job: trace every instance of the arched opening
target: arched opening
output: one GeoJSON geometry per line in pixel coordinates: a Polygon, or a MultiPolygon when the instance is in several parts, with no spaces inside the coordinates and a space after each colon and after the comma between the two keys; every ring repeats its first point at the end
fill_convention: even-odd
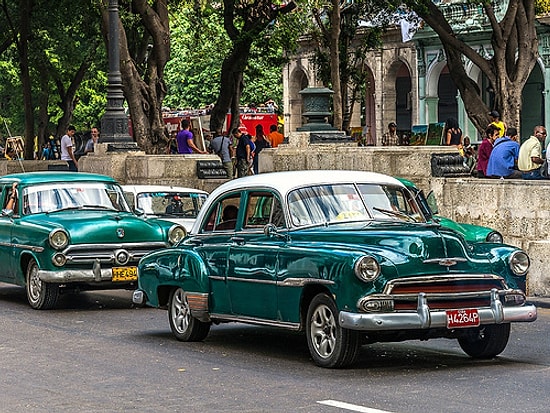
{"type": "Polygon", "coordinates": [[[398,130],[406,132],[410,132],[412,125],[412,85],[410,72],[408,68],[404,63],[401,62],[396,72],[395,87],[396,116],[395,121],[398,126],[398,130]]]}
{"type": "Polygon", "coordinates": [[[291,75],[289,83],[289,109],[290,115],[289,120],[285,126],[285,135],[287,135],[291,132],[295,132],[302,124],[302,97],[299,92],[308,87],[309,82],[306,74],[302,68],[297,68],[291,75]]]}
{"type": "Polygon", "coordinates": [[[444,122],[450,118],[458,119],[457,87],[452,80],[447,65],[445,65],[440,74],[438,84],[438,122],[444,122]]]}
{"type": "Polygon", "coordinates": [[[531,72],[522,92],[522,107],[520,117],[521,127],[520,136],[524,139],[530,136],[535,126],[545,124],[545,113],[543,93],[544,93],[544,77],[540,67],[537,63],[531,72]]]}

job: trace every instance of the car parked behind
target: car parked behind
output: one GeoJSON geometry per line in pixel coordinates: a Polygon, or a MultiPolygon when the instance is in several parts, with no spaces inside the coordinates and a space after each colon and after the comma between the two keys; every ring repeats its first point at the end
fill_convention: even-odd
{"type": "Polygon", "coordinates": [[[135,215],[127,205],[121,187],[113,178],[97,174],[62,172],[34,172],[9,175],[0,178],[0,199],[3,208],[0,217],[0,281],[25,287],[29,304],[36,309],[50,309],[56,305],[60,292],[93,289],[114,289],[118,288],[135,289],[137,277],[137,264],[140,258],[152,251],[162,249],[179,242],[185,234],[185,229],[180,225],[161,220],[145,220],[135,215]]]}
{"type": "Polygon", "coordinates": [[[124,194],[131,208],[138,214],[143,214],[147,217],[159,218],[171,221],[179,224],[185,227],[188,232],[190,230],[198,214],[208,195],[205,191],[190,188],[160,185],[123,185],[124,194]]]}
{"type": "Polygon", "coordinates": [[[504,239],[501,233],[488,227],[473,224],[459,223],[449,218],[438,215],[439,211],[436,198],[432,190],[426,195],[412,181],[401,178],[396,178],[401,182],[414,194],[418,203],[427,219],[432,220],[439,223],[443,226],[454,230],[463,235],[466,240],[471,243],[480,242],[503,243],[504,239]]]}
{"type": "Polygon", "coordinates": [[[134,302],[168,310],[169,323],[174,336],[180,341],[198,341],[206,338],[212,325],[224,322],[245,322],[304,332],[312,359],[319,366],[333,368],[353,364],[361,344],[383,341],[422,340],[442,337],[456,339],[465,352],[474,358],[491,358],[501,353],[507,345],[511,323],[535,321],[537,308],[527,302],[522,288],[529,266],[528,255],[517,247],[487,243],[468,244],[461,235],[426,219],[410,191],[397,179],[376,173],[331,170],[266,173],[233,180],[223,184],[211,193],[198,216],[190,234],[175,247],[154,252],[141,259],[138,268],[138,289],[134,293],[134,302]]]}

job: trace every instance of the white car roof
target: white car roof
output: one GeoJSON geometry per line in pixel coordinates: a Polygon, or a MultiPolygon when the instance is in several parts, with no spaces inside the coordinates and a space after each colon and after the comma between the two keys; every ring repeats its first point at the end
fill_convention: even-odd
{"type": "Polygon", "coordinates": [[[289,171],[259,174],[231,180],[223,184],[211,193],[211,199],[215,198],[218,194],[229,191],[234,189],[260,187],[277,189],[284,197],[290,191],[300,187],[318,184],[347,183],[353,182],[362,183],[374,183],[392,185],[403,187],[404,185],[396,179],[390,176],[374,172],[343,170],[306,170],[302,171],[289,171]]]}
{"type": "Polygon", "coordinates": [[[133,192],[134,194],[152,192],[160,192],[167,191],[180,192],[201,193],[207,195],[209,194],[205,191],[197,189],[184,187],[165,185],[122,185],[123,190],[129,192],[133,192]]]}

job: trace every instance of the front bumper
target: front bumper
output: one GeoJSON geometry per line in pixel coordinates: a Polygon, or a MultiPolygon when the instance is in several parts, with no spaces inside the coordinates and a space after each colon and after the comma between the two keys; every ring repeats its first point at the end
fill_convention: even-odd
{"type": "MultiPolygon", "coordinates": [[[[425,293],[421,293],[418,297],[417,312],[367,313],[355,313],[344,311],[339,312],[339,323],[341,327],[352,330],[371,331],[398,330],[440,328],[447,328],[447,315],[445,311],[430,311],[425,293]]],[[[496,324],[514,322],[531,322],[537,319],[537,310],[535,306],[530,304],[519,306],[503,306],[495,290],[491,295],[491,307],[477,308],[481,324],[496,324]]]]}
{"type": "MultiPolygon", "coordinates": [[[[61,269],[57,271],[41,270],[38,271],[38,276],[42,281],[50,283],[57,283],[61,284],[66,283],[75,283],[80,282],[91,283],[110,282],[113,278],[113,273],[112,268],[98,268],[100,267],[95,265],[93,269],[61,269]]],[[[137,282],[137,280],[129,280],[127,281],[116,281],[115,284],[122,284],[126,283],[137,282]]]]}

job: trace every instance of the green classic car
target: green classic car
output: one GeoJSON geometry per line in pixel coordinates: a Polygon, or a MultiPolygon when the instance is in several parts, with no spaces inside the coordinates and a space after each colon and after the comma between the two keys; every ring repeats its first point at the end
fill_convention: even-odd
{"type": "Polygon", "coordinates": [[[0,254],[2,265],[0,269],[0,281],[25,286],[29,304],[36,309],[49,309],[56,306],[60,292],[93,289],[113,289],[118,288],[135,289],[137,277],[137,262],[147,253],[168,247],[180,241],[185,235],[185,229],[181,226],[167,221],[142,219],[131,212],[126,202],[121,188],[114,179],[103,175],[63,172],[34,172],[9,175],[0,178],[0,195],[3,207],[0,218],[0,254]]]}
{"type": "Polygon", "coordinates": [[[330,368],[346,366],[354,362],[361,345],[381,341],[423,340],[441,337],[457,339],[463,350],[472,357],[489,358],[500,354],[508,343],[511,323],[535,321],[537,308],[527,302],[522,288],[529,266],[529,257],[520,249],[502,244],[469,244],[456,232],[426,220],[413,195],[397,179],[380,174],[354,171],[297,171],[263,174],[232,180],[213,191],[202,208],[189,235],[176,246],[149,254],[140,260],[138,267],[138,288],[134,293],[133,302],[167,309],[171,330],[179,341],[205,340],[212,325],[224,322],[240,322],[265,325],[305,332],[310,354],[317,365],[330,368]]]}
{"type": "Polygon", "coordinates": [[[401,182],[414,194],[418,203],[427,219],[436,221],[443,226],[454,230],[463,235],[466,240],[471,243],[480,242],[503,243],[503,236],[497,231],[487,227],[472,224],[460,223],[445,217],[438,215],[438,210],[437,201],[432,191],[429,192],[427,197],[413,182],[403,178],[396,178],[401,182]]]}

